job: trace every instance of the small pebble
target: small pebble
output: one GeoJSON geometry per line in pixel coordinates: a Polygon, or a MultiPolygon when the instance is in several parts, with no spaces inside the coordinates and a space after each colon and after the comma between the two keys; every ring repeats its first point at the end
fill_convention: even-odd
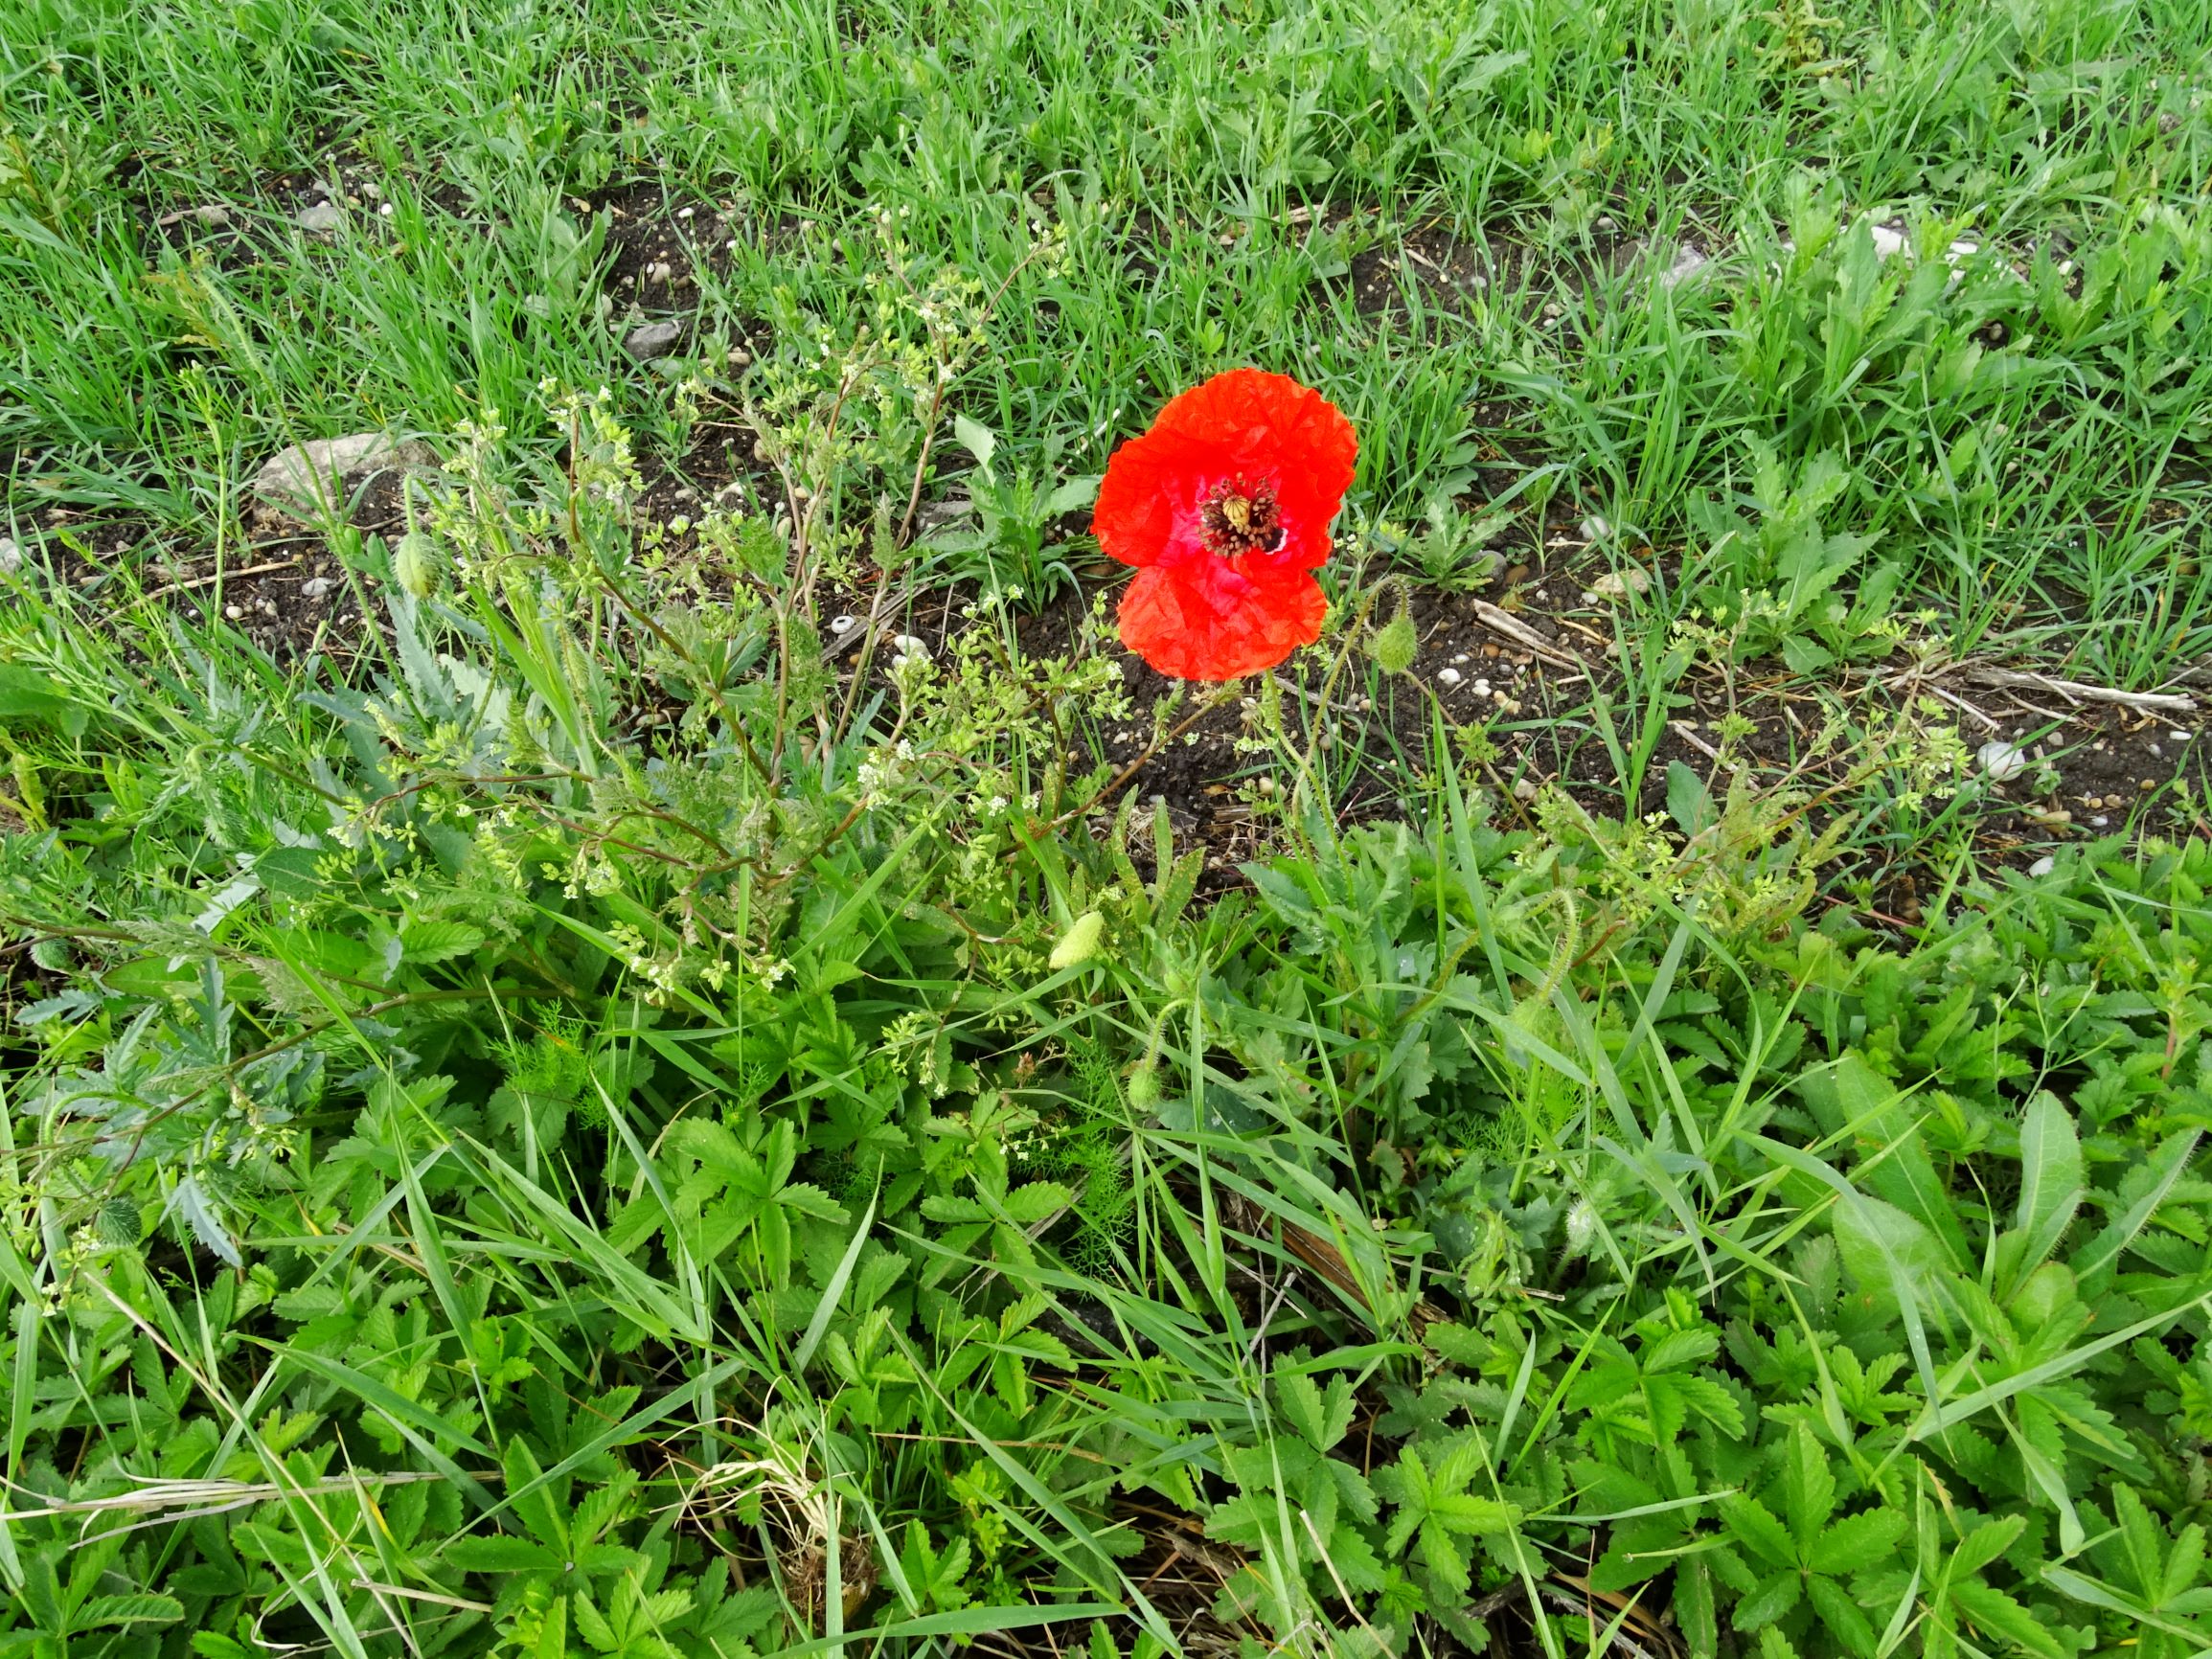
{"type": "Polygon", "coordinates": [[[646,275],[650,281],[665,284],[671,281],[673,274],[673,267],[668,261],[654,261],[648,268],[646,275]]]}
{"type": "Polygon", "coordinates": [[[2172,741],[2178,742],[2188,742],[2192,735],[2188,732],[2177,729],[2169,732],[2169,737],[2172,741]]]}
{"type": "Polygon", "coordinates": [[[2088,821],[2092,828],[2102,829],[2107,827],[2109,822],[2108,817],[2100,814],[2091,817],[2088,821]]]}
{"type": "Polygon", "coordinates": [[[301,590],[304,597],[311,601],[326,598],[337,585],[331,579],[325,577],[316,577],[304,583],[301,590]]]}
{"type": "Polygon", "coordinates": [[[1513,793],[1516,799],[1525,802],[1533,800],[1538,792],[1538,784],[1532,780],[1523,778],[1516,781],[1513,786],[1513,793]]]}
{"type": "Polygon", "coordinates": [[[694,217],[696,210],[692,207],[687,206],[678,210],[676,216],[680,220],[688,221],[694,217]]]}
{"type": "Polygon", "coordinates": [[[1490,681],[1483,678],[1477,678],[1472,685],[1472,689],[1477,694],[1487,696],[1493,694],[1493,689],[1490,681]]]}
{"type": "Polygon", "coordinates": [[[2052,874],[2055,869],[2055,858],[2050,855],[2044,855],[2034,861],[2027,869],[2027,875],[2032,878],[2039,878],[2052,874]]]}
{"type": "Polygon", "coordinates": [[[1457,686],[1461,681],[1463,676],[1460,670],[1453,667],[1448,666],[1438,670],[1438,681],[1446,686],[1457,686]]]}
{"type": "Polygon", "coordinates": [[[1466,664],[1471,660],[1470,653],[1462,652],[1457,654],[1451,659],[1454,664],[1466,664]]]}
{"type": "Polygon", "coordinates": [[[848,614],[840,614],[832,618],[830,625],[833,632],[841,635],[848,632],[856,625],[856,618],[848,614]]]}
{"type": "Polygon", "coordinates": [[[379,216],[388,218],[394,216],[396,210],[393,203],[387,201],[379,204],[378,211],[379,216]]]}
{"type": "Polygon", "coordinates": [[[1580,597],[1582,602],[1586,604],[1595,604],[1600,597],[1595,591],[1586,589],[1582,591],[1580,597]]]}
{"type": "Polygon", "coordinates": [[[23,551],[16,540],[10,536],[0,536],[0,574],[12,574],[20,570],[24,562],[23,551]]]}
{"type": "Polygon", "coordinates": [[[240,620],[244,614],[243,608],[236,603],[225,605],[223,612],[224,617],[228,620],[235,621],[240,620]]]}
{"type": "Polygon", "coordinates": [[[1583,520],[1580,528],[1585,541],[1596,541],[1609,536],[1613,532],[1608,520],[1602,516],[1593,514],[1583,520]]]}
{"type": "Polygon", "coordinates": [[[671,320],[638,326],[627,335],[624,342],[625,349],[632,358],[643,361],[664,356],[674,350],[683,336],[683,324],[671,320]]]}
{"type": "Polygon", "coordinates": [[[1616,221],[1609,216],[1600,216],[1594,222],[1594,228],[1601,233],[1611,233],[1617,229],[1616,221]]]}
{"type": "Polygon", "coordinates": [[[2004,783],[2018,777],[2026,768],[2027,757],[2018,746],[2001,740],[1994,740],[1982,745],[1977,752],[1977,759],[1985,773],[1995,782],[2004,783]]]}

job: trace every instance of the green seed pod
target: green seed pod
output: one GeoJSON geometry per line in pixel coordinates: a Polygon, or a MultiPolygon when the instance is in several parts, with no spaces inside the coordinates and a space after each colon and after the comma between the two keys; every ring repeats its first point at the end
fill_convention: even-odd
{"type": "Polygon", "coordinates": [[[1157,1102],[1161,1093],[1156,1062],[1148,1056],[1138,1063],[1129,1075],[1126,1084],[1126,1094],[1130,1104],[1141,1110],[1148,1110],[1157,1102]]]}
{"type": "Polygon", "coordinates": [[[1094,909],[1084,913],[1074,921],[1054,948],[1049,959],[1051,969],[1058,971],[1088,960],[1097,955],[1104,931],[1103,914],[1094,909]]]}
{"type": "Polygon", "coordinates": [[[1402,606],[1389,624],[1372,633],[1368,642],[1369,653],[1385,673],[1403,674],[1410,669],[1418,650],[1418,637],[1410,615],[1402,606]]]}
{"type": "Polygon", "coordinates": [[[418,600],[428,596],[433,585],[437,548],[427,534],[414,529],[401,537],[393,553],[392,566],[395,579],[407,593],[418,600]]]}

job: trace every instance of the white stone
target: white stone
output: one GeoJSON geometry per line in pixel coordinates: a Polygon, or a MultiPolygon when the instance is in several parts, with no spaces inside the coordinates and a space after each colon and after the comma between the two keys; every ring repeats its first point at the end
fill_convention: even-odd
{"type": "Polygon", "coordinates": [[[1906,238],[1901,233],[1886,226],[1875,225],[1870,228],[1873,245],[1879,259],[1884,260],[1904,252],[1908,244],[1906,238]]]}
{"type": "Polygon", "coordinates": [[[310,204],[296,215],[295,223],[303,230],[313,235],[331,235],[344,227],[346,216],[343,209],[326,198],[310,204]]]}
{"type": "Polygon", "coordinates": [[[1678,246],[1675,260],[1668,270],[1660,275],[1658,281],[1661,287],[1672,290],[1701,272],[1711,261],[1708,256],[1693,242],[1685,241],[1678,246]]]}
{"type": "Polygon", "coordinates": [[[857,618],[848,614],[841,614],[832,618],[831,625],[832,631],[840,635],[850,632],[856,625],[857,618]]]}
{"type": "Polygon", "coordinates": [[[309,580],[302,585],[302,595],[308,600],[317,601],[326,597],[334,590],[336,583],[331,578],[318,577],[309,580]]]}
{"type": "Polygon", "coordinates": [[[1600,515],[1592,514],[1581,522],[1581,532],[1585,541],[1595,541],[1611,536],[1612,529],[1608,520],[1600,515]]]}
{"type": "Polygon", "coordinates": [[[428,464],[429,454],[420,443],[399,442],[387,434],[372,432],[314,441],[281,451],[262,467],[251,488],[258,496],[289,511],[315,508],[324,492],[340,495],[339,487],[371,473],[397,466],[419,466],[428,464]]]}
{"type": "Polygon", "coordinates": [[[2052,874],[2055,869],[2055,858],[2050,855],[2044,855],[2034,861],[2028,868],[2027,873],[2029,876],[2039,878],[2052,874]]]}
{"type": "Polygon", "coordinates": [[[628,332],[624,342],[624,349],[638,361],[648,361],[670,354],[683,338],[684,327],[680,321],[669,321],[642,325],[628,332]]]}
{"type": "Polygon", "coordinates": [[[2186,742],[2190,740],[2192,734],[2183,730],[2176,729],[2169,732],[2170,739],[2176,742],[2186,742]]]}
{"type": "Polygon", "coordinates": [[[190,220],[213,228],[225,228],[232,222],[229,210],[221,204],[209,204],[164,215],[155,222],[164,228],[190,220]]]}
{"type": "Polygon", "coordinates": [[[1977,752],[1977,760],[1983,770],[1994,782],[2002,783],[2018,778],[2027,767],[2027,756],[2018,746],[2000,740],[1993,740],[1982,745],[1977,752]]]}
{"type": "Polygon", "coordinates": [[[1649,591],[1651,580],[1648,572],[1639,567],[1629,566],[1618,572],[1609,572],[1598,578],[1593,585],[1593,590],[1600,598],[1618,598],[1629,592],[1642,594],[1649,591]]]}
{"type": "Polygon", "coordinates": [[[1457,686],[1461,681],[1463,676],[1460,670],[1454,667],[1447,666],[1438,670],[1438,681],[1446,686],[1457,686]]]}
{"type": "Polygon", "coordinates": [[[17,541],[12,536],[0,536],[0,574],[14,574],[22,568],[24,561],[24,553],[17,541]]]}

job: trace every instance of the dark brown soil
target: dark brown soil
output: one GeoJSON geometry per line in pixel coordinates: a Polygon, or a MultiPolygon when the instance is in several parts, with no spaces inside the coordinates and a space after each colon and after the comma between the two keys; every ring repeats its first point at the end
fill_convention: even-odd
{"type": "MultiPolygon", "coordinates": [[[[1911,681],[1900,658],[1812,684],[1775,661],[1692,671],[1674,687],[1632,798],[1628,798],[1598,704],[1606,698],[1616,740],[1632,755],[1644,719],[1614,659],[1614,605],[1585,586],[1604,573],[1576,536],[1550,535],[1551,568],[1515,566],[1483,592],[1416,589],[1412,602],[1421,650],[1408,675],[1380,676],[1356,652],[1323,710],[1316,670],[1298,660],[1278,674],[1287,728],[1301,747],[1324,732],[1313,751],[1345,824],[1404,815],[1408,782],[1433,772],[1433,716],[1441,713],[1448,734],[1479,729],[1492,758],[1473,766],[1455,754],[1464,784],[1487,796],[1494,816],[1525,825],[1538,791],[1557,785],[1600,821],[1666,811],[1671,765],[1686,766],[1720,798],[1739,766],[1758,784],[1836,794],[1831,808],[1868,814],[1846,857],[1828,874],[1870,881],[1891,920],[1915,921],[1928,855],[1960,840],[1951,815],[1964,816],[1967,840],[1985,862],[2022,867],[2065,842],[2108,834],[2212,835],[2178,782],[2201,801],[2212,783],[2212,751],[2195,736],[2200,714],[2143,714],[2110,704],[1992,688],[1962,674],[1911,681]],[[1815,735],[1835,711],[1857,735],[1930,692],[1941,693],[1936,726],[1952,726],[1971,754],[1993,740],[2018,745],[2025,761],[2017,777],[1995,781],[1978,763],[1907,819],[1881,807],[1882,783],[1844,789],[1859,756],[1851,743],[1815,748],[1815,735]],[[1493,625],[1483,608],[1514,618],[1545,645],[1542,652],[1493,625]],[[1722,720],[1732,709],[1753,727],[1722,756],[1722,720]]],[[[1238,746],[1264,734],[1259,682],[1184,723],[1203,699],[1180,698],[1172,741],[1156,746],[1152,711],[1178,690],[1133,656],[1118,655],[1136,716],[1092,735],[1067,758],[1076,768],[1107,761],[1142,802],[1164,800],[1179,844],[1208,851],[1207,890],[1238,884],[1235,866],[1268,850],[1290,780],[1275,754],[1238,746]]],[[[1075,644],[1089,597],[1075,594],[1017,622],[1025,650],[1061,652],[1075,644]]],[[[896,625],[937,648],[959,628],[968,594],[944,590],[909,604],[896,625]]]]}
{"type": "MultiPolygon", "coordinates": [[[[219,619],[276,660],[285,661],[319,650],[349,657],[359,642],[363,625],[355,580],[340,565],[322,534],[264,503],[254,502],[243,514],[244,540],[218,555],[199,537],[170,534],[146,516],[49,505],[31,517],[36,535],[25,556],[44,563],[54,579],[118,619],[142,604],[169,610],[195,625],[219,619]]],[[[399,474],[387,470],[366,480],[351,506],[349,521],[365,533],[395,538],[403,529],[399,474]]]]}

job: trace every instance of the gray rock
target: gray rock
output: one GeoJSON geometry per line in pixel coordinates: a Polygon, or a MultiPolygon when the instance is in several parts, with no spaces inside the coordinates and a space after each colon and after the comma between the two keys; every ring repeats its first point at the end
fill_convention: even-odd
{"type": "Polygon", "coordinates": [[[13,575],[21,569],[25,561],[24,551],[12,536],[0,536],[0,574],[13,575]]]}
{"type": "Polygon", "coordinates": [[[679,321],[671,320],[638,326],[625,337],[624,348],[635,360],[648,361],[667,355],[675,349],[683,338],[684,325],[679,321]]]}
{"type": "Polygon", "coordinates": [[[422,467],[430,462],[429,450],[418,443],[397,441],[384,433],[363,433],[317,441],[285,449],[264,465],[254,479],[254,494],[290,512],[314,511],[327,492],[337,505],[354,483],[376,472],[397,467],[422,467]]]}
{"type": "Polygon", "coordinates": [[[1696,276],[1711,263],[1710,258],[1693,242],[1685,241],[1678,246],[1676,258],[1669,269],[1659,277],[1659,285],[1672,290],[1696,276]]]}
{"type": "Polygon", "coordinates": [[[347,218],[343,209],[326,198],[310,204],[296,216],[295,222],[302,230],[313,235],[331,235],[343,228],[347,218]]]}
{"type": "Polygon", "coordinates": [[[333,591],[336,585],[332,578],[318,577],[309,580],[303,584],[301,589],[303,597],[310,601],[322,600],[333,591]]]}
{"type": "Polygon", "coordinates": [[[2056,859],[2050,855],[2045,855],[2034,861],[2027,869],[2027,875],[2032,878],[2039,878],[2052,874],[2056,866],[2056,859]]]}
{"type": "Polygon", "coordinates": [[[2018,746],[2000,740],[1993,740],[1983,744],[1977,752],[1977,759],[1984,772],[1994,781],[2001,784],[2018,777],[2027,767],[2027,755],[2018,746]]]}

